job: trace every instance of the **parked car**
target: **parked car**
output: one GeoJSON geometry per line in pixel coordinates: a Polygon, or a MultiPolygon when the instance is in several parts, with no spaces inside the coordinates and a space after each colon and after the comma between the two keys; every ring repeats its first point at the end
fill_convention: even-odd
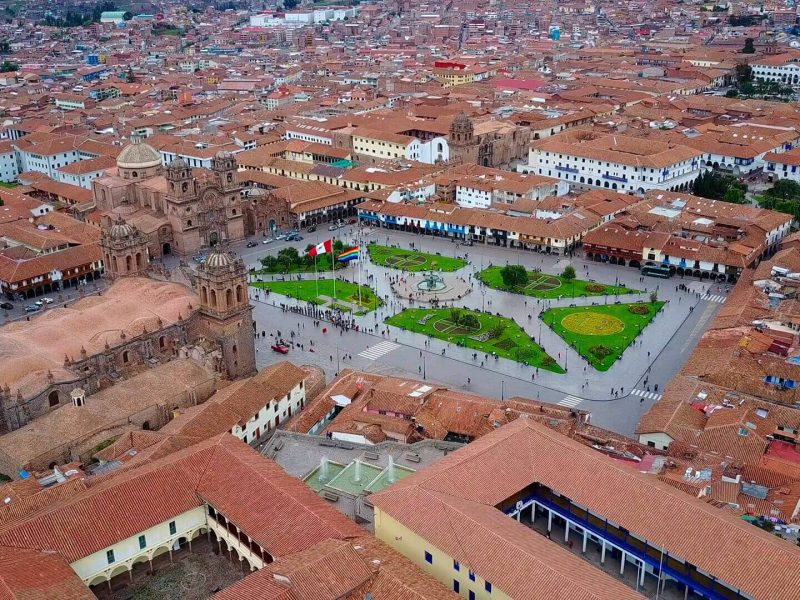
{"type": "Polygon", "coordinates": [[[353,217],[348,220],[349,225],[350,224],[356,224],[357,222],[357,218],[353,217]]]}
{"type": "Polygon", "coordinates": [[[273,242],[273,239],[269,238],[262,240],[262,244],[267,245],[265,244],[269,244],[273,242]]]}
{"type": "Polygon", "coordinates": [[[258,245],[258,243],[254,241],[249,241],[248,243],[247,241],[246,247],[249,248],[257,247],[258,245]]]}
{"type": "Polygon", "coordinates": [[[287,239],[287,234],[278,234],[275,239],[278,240],[283,240],[287,239]]]}
{"type": "Polygon", "coordinates": [[[35,304],[33,305],[29,305],[25,307],[25,312],[32,313],[32,312],[36,312],[41,310],[41,306],[35,304]]]}
{"type": "Polygon", "coordinates": [[[328,228],[329,231],[334,231],[338,229],[339,227],[339,225],[335,223],[333,224],[331,224],[328,228]]]}
{"type": "Polygon", "coordinates": [[[0,309],[5,310],[11,310],[15,307],[12,303],[8,302],[0,302],[0,309]]]}
{"type": "Polygon", "coordinates": [[[316,231],[317,229],[316,225],[312,225],[308,227],[307,230],[308,233],[312,233],[316,231]]]}
{"type": "Polygon", "coordinates": [[[271,346],[271,347],[273,351],[283,354],[288,354],[289,350],[289,347],[283,344],[275,344],[271,346]]]}

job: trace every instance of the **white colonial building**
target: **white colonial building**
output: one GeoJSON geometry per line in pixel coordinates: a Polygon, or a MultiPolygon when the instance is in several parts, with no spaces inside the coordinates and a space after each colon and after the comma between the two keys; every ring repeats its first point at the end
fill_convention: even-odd
{"type": "Polygon", "coordinates": [[[762,57],[751,64],[753,78],[778,82],[790,85],[795,85],[800,83],[800,53],[784,53],[786,54],[769,55],[762,57]]]}
{"type": "Polygon", "coordinates": [[[653,140],[606,134],[597,134],[583,130],[573,130],[549,139],[534,142],[530,150],[528,164],[519,166],[517,171],[557,178],[578,189],[605,188],[641,195],[650,190],[656,189],[677,191],[689,189],[702,170],[700,159],[703,153],[686,146],[653,140]]]}

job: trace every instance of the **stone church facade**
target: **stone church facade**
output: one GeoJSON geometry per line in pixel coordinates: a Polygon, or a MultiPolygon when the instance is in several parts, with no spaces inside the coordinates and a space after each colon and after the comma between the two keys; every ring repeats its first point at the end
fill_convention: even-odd
{"type": "Polygon", "coordinates": [[[245,210],[247,203],[238,180],[236,160],[230,153],[221,152],[212,160],[212,169],[192,169],[179,157],[163,168],[160,154],[153,148],[143,143],[135,143],[125,148],[118,157],[116,167],[93,181],[92,193],[96,208],[103,216],[107,228],[120,217],[136,227],[148,240],[149,256],[155,258],[174,253],[183,256],[191,256],[223,242],[242,240],[245,236],[245,210]]]}

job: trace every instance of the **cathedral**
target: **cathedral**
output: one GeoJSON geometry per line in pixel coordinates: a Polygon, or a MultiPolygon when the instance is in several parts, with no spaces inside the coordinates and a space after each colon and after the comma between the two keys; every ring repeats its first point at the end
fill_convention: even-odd
{"type": "MultiPolygon", "coordinates": [[[[232,380],[256,374],[253,316],[247,290],[248,280],[245,263],[216,246],[193,276],[192,286],[148,277],[150,266],[149,238],[118,214],[112,225],[103,229],[100,245],[108,276],[114,283],[100,295],[84,297],[67,306],[49,309],[47,316],[3,325],[0,330],[0,432],[17,429],[70,401],[70,394],[77,388],[90,395],[158,367],[194,363],[210,378],[232,380]]],[[[187,396],[170,400],[172,409],[194,404],[197,398],[187,396]]]]}
{"type": "Polygon", "coordinates": [[[211,169],[191,169],[181,157],[174,160],[164,168],[159,152],[145,143],[134,143],[124,148],[117,158],[117,165],[91,183],[94,203],[104,220],[103,227],[108,228],[121,218],[147,238],[149,257],[154,258],[173,253],[187,257],[222,242],[239,240],[245,237],[245,221],[246,203],[238,180],[236,160],[230,153],[220,152],[213,159],[211,169]]]}

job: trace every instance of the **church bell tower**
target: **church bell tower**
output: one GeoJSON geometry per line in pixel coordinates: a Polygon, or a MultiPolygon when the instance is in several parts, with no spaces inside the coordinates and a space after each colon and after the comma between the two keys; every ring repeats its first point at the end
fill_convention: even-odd
{"type": "Polygon", "coordinates": [[[223,362],[222,369],[231,380],[256,374],[254,335],[252,311],[248,296],[247,270],[241,258],[235,258],[222,249],[215,249],[208,257],[205,263],[198,267],[196,275],[196,291],[200,299],[200,309],[197,321],[197,335],[218,342],[222,355],[223,362]]]}

